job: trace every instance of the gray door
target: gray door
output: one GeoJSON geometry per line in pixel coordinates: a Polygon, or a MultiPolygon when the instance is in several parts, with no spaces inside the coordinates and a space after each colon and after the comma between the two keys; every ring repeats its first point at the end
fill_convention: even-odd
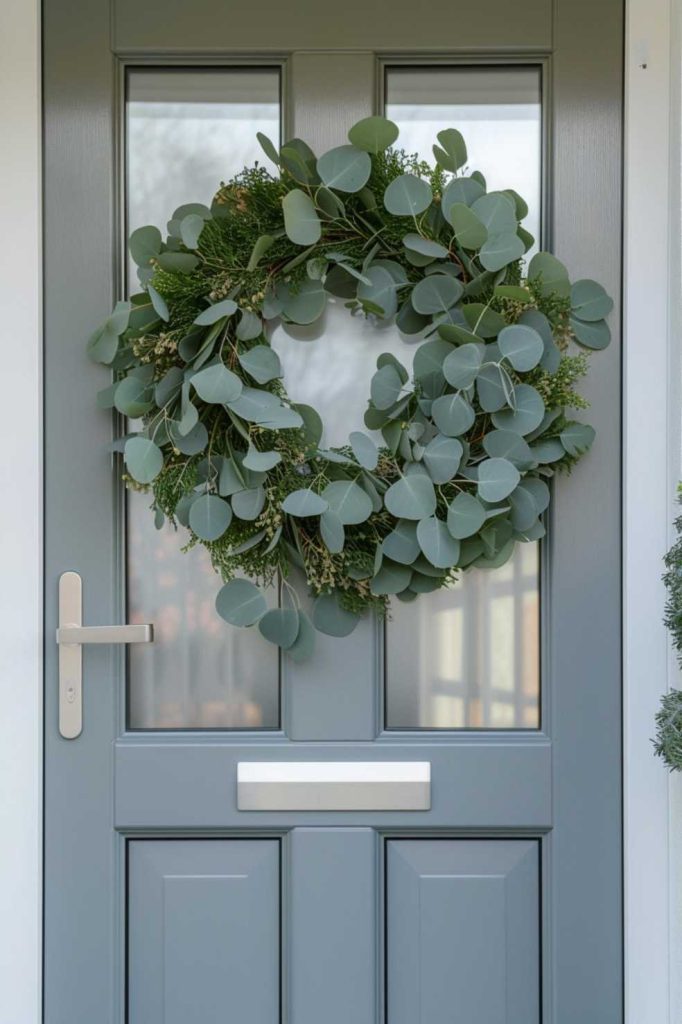
{"type": "MultiPolygon", "coordinates": [[[[301,135],[319,150],[342,142],[352,121],[384,109],[399,124],[406,149],[427,152],[436,130],[455,124],[490,182],[527,194],[537,231],[579,277],[597,277],[617,296],[620,267],[621,4],[614,0],[524,0],[415,4],[352,0],[336,5],[164,0],[45,0],[46,457],[45,1020],[53,1024],[380,1024],[615,1024],[622,1019],[621,812],[619,622],[619,351],[617,342],[593,364],[589,386],[599,441],[570,479],[557,482],[547,543],[526,546],[503,570],[474,572],[452,589],[397,608],[386,628],[368,620],[347,640],[326,638],[305,666],[280,658],[254,632],[234,633],[211,611],[217,582],[198,553],[180,554],[181,536],[154,529],[143,497],[124,495],[110,444],[121,428],[93,402],[107,375],[84,358],[85,339],[125,288],[124,232],[149,221],[163,225],[180,202],[207,200],[218,183],[258,157],[254,133],[301,135]],[[83,730],[74,740],[58,731],[57,581],[66,569],[81,574],[84,623],[155,622],[156,642],[129,650],[101,644],[83,649],[83,730]],[[367,781],[359,784],[330,785],[350,771],[367,781]]],[[[333,381],[325,429],[354,429],[376,352],[405,345],[397,333],[362,330],[349,338],[344,319],[332,310],[319,337],[276,335],[291,395],[302,401],[333,381]]]]}

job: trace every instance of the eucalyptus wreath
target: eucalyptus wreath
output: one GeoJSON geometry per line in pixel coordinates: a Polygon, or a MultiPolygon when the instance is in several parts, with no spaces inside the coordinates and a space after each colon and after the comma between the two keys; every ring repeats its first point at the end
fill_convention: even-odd
{"type": "Polygon", "coordinates": [[[575,388],[587,370],[587,351],[608,345],[611,298],[591,279],[570,283],[565,265],[545,251],[523,260],[535,241],[522,225],[529,207],[514,190],[488,191],[480,171],[468,171],[465,139],[453,128],[438,133],[433,166],[395,147],[399,128],[382,117],[369,117],[350,127],[347,143],[317,158],[305,141],[293,138],[279,149],[259,134],[264,153],[280,168],[276,177],[256,163],[220,187],[210,207],[192,203],[175,210],[164,237],[154,225],[135,229],[128,242],[143,290],[115,308],[89,341],[90,356],[112,368],[115,381],[98,396],[102,408],[114,408],[140,426],[114,444],[123,454],[127,486],[148,491],[159,528],[166,519],[189,530],[187,548],[203,543],[224,583],[215,600],[219,616],[237,626],[253,626],[297,660],[310,654],[316,630],[345,637],[369,608],[383,615],[392,595],[405,602],[449,584],[467,567],[500,567],[518,543],[544,537],[543,515],[551,498],[548,482],[558,470],[569,470],[593,442],[594,431],[570,412],[587,406],[575,388]],[[411,374],[392,354],[382,354],[370,382],[364,432],[355,430],[341,448],[322,448],[323,420],[313,407],[290,402],[269,334],[275,320],[304,326],[321,318],[330,295],[344,302],[351,316],[394,322],[416,344],[411,374]],[[312,600],[304,606],[289,581],[296,570],[303,571],[312,600]],[[282,579],[282,602],[269,610],[263,588],[282,579]]]}
{"type": "MultiPolygon", "coordinates": [[[[678,657],[678,661],[682,667],[682,514],[674,522],[676,540],[664,558],[665,570],[663,579],[667,592],[664,623],[670,633],[673,645],[678,657]]],[[[673,689],[662,698],[660,709],[656,716],[656,726],[655,751],[671,770],[682,770],[682,690],[673,689]]],[[[678,504],[682,504],[682,483],[678,487],[678,504]]]]}

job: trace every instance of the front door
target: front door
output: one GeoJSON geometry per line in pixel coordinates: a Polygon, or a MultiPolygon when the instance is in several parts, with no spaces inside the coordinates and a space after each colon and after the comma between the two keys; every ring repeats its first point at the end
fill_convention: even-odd
{"type": "MultiPolygon", "coordinates": [[[[400,146],[428,158],[437,131],[457,126],[491,187],[513,187],[531,202],[529,229],[566,262],[574,277],[596,277],[618,295],[620,262],[621,3],[542,0],[410,3],[350,0],[340,5],[163,0],[46,0],[45,8],[45,361],[46,411],[45,1020],[53,1024],[568,1024],[622,1022],[621,815],[619,625],[619,344],[595,359],[587,389],[598,442],[570,478],[557,481],[546,542],[523,545],[507,566],[470,572],[455,587],[396,606],[387,625],[368,619],[347,639],[321,638],[310,661],[297,664],[254,632],[229,628],[212,609],[219,582],[199,550],[181,553],[181,533],[155,527],[144,496],[123,492],[113,440],[123,428],[93,400],[108,378],[85,358],[85,340],[126,288],[125,233],[145,223],[162,226],[182,202],[209,201],[218,184],[263,156],[255,136],[302,137],[319,152],[344,142],[348,127],[366,114],[386,112],[401,128],[400,146]],[[81,576],[83,624],[154,623],[154,644],[83,646],[83,731],[69,739],[59,731],[58,580],[66,570],[81,576]]],[[[329,445],[360,427],[375,356],[409,345],[400,333],[353,325],[332,307],[320,332],[274,332],[291,397],[323,408],[329,445]]]]}

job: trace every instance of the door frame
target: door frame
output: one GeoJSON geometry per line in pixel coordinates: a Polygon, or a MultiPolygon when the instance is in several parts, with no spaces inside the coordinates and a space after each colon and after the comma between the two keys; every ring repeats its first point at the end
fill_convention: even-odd
{"type": "MultiPolygon", "coordinates": [[[[671,779],[652,755],[650,737],[659,696],[680,678],[661,622],[664,599],[660,559],[669,544],[675,485],[680,473],[679,438],[679,284],[680,136],[679,71],[682,58],[680,19],[674,0],[626,0],[624,279],[624,583],[623,587],[624,669],[625,953],[626,1017],[628,1024],[673,1021],[681,1008],[670,1007],[672,978],[671,899],[674,883],[669,832],[670,796],[682,793],[682,779],[671,779]],[[669,438],[668,445],[646,443],[650,437],[669,438]],[[637,425],[647,422],[646,439],[637,425]]],[[[0,279],[0,302],[8,337],[19,338],[5,395],[6,422],[22,424],[0,459],[2,476],[23,499],[0,504],[0,600],[5,652],[0,673],[0,801],[5,834],[13,840],[0,846],[0,975],[7,1024],[38,1024],[41,1019],[42,901],[42,462],[41,196],[40,7],[38,0],[2,0],[8,28],[0,43],[0,130],[10,156],[0,166],[0,194],[12,198],[5,213],[6,234],[15,240],[15,257],[0,279]]]]}

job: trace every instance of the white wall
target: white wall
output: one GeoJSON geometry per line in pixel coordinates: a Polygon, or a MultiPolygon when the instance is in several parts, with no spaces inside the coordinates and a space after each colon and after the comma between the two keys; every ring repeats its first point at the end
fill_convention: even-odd
{"type": "Polygon", "coordinates": [[[41,434],[40,169],[39,5],[35,0],[0,0],[0,140],[0,199],[2,234],[0,253],[0,350],[3,355],[2,388],[2,439],[0,453],[0,784],[0,1024],[35,1024],[40,1016],[42,702],[41,651],[42,639],[40,438],[41,434]]]}

